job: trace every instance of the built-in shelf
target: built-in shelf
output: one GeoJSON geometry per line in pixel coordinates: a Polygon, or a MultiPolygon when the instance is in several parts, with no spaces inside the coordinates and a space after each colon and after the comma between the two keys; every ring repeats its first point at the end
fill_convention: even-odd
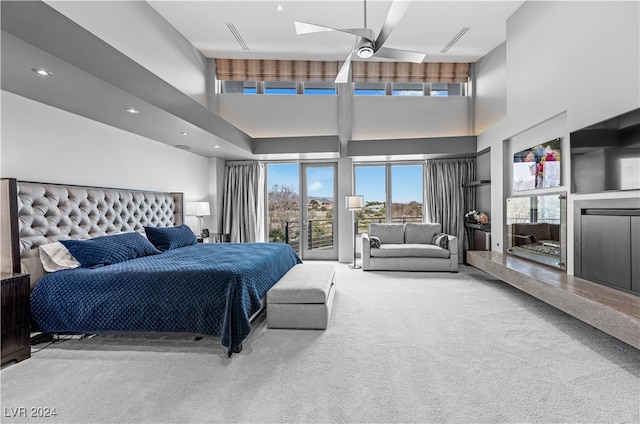
{"type": "Polygon", "coordinates": [[[485,224],[471,223],[464,222],[466,223],[464,224],[466,227],[481,230],[490,230],[491,228],[491,224],[489,223],[485,224]]]}
{"type": "Polygon", "coordinates": [[[526,293],[543,301],[585,322],[598,329],[615,337],[640,350],[640,296],[622,291],[567,274],[566,271],[537,263],[508,254],[488,251],[468,251],[467,262],[471,265],[488,273],[526,293]]]}
{"type": "Polygon", "coordinates": [[[483,179],[485,180],[480,180],[469,182],[471,183],[463,184],[463,187],[474,187],[484,185],[491,184],[491,180],[489,179],[483,179]]]}

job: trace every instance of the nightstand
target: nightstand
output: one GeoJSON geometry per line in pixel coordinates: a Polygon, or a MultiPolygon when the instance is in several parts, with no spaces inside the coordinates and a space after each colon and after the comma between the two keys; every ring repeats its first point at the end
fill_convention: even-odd
{"type": "Polygon", "coordinates": [[[200,236],[197,236],[197,242],[200,243],[223,243],[230,242],[230,235],[228,234],[216,233],[211,233],[209,237],[204,238],[200,236]]]}
{"type": "Polygon", "coordinates": [[[19,362],[30,357],[31,352],[30,341],[30,276],[27,274],[21,274],[1,273],[1,313],[2,317],[1,326],[1,363],[4,364],[7,362],[15,360],[19,362]]]}
{"type": "Polygon", "coordinates": [[[213,234],[211,235],[212,239],[211,243],[225,243],[230,242],[230,235],[228,234],[216,233],[218,234],[213,234]]]}

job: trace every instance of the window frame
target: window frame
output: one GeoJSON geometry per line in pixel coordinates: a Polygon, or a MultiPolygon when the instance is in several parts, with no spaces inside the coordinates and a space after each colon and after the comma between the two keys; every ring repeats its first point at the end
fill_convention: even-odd
{"type": "MultiPolygon", "coordinates": [[[[392,166],[421,166],[422,190],[421,196],[422,204],[422,213],[421,222],[425,223],[426,215],[425,180],[425,163],[422,161],[403,161],[399,162],[389,162],[353,163],[353,192],[357,193],[357,181],[356,168],[361,167],[376,166],[378,167],[385,166],[385,223],[393,223],[393,195],[392,166]]],[[[365,197],[365,203],[368,201],[365,197]]]]}
{"type": "Polygon", "coordinates": [[[333,96],[338,95],[338,87],[335,82],[315,81],[303,81],[302,84],[302,90],[301,94],[314,96],[323,95],[333,96]],[[307,92],[314,90],[332,90],[331,93],[307,92]]]}
{"type": "Polygon", "coordinates": [[[426,83],[412,83],[396,82],[392,82],[390,90],[392,96],[399,97],[420,97],[426,95],[426,83]],[[415,92],[420,94],[399,94],[402,92],[415,92]]]}
{"type": "Polygon", "coordinates": [[[355,96],[365,97],[376,96],[383,96],[387,95],[387,83],[381,82],[352,82],[352,95],[355,96]]]}
{"type": "MultiPolygon", "coordinates": [[[[392,82],[352,82],[351,87],[351,95],[355,97],[383,97],[387,96],[394,97],[468,97],[469,93],[468,83],[414,83],[392,82]],[[416,94],[399,94],[403,89],[394,87],[397,83],[398,87],[407,86],[422,86],[422,90],[415,89],[416,94]],[[451,85],[458,86],[452,89],[451,85]],[[446,85],[446,90],[441,86],[446,85]],[[371,88],[365,88],[368,84],[371,88]],[[441,92],[447,94],[437,94],[441,92]]],[[[231,91],[227,91],[227,81],[217,81],[216,90],[222,94],[269,95],[284,95],[337,96],[340,91],[340,85],[332,82],[302,81],[248,81],[228,81],[232,83],[242,83],[242,92],[237,91],[237,87],[231,91]],[[281,88],[291,90],[286,93],[271,93],[268,91],[274,88],[269,85],[289,85],[281,88]],[[318,93],[308,92],[308,90],[330,90],[330,93],[318,93]],[[308,85],[324,85],[328,88],[317,87],[308,87],[308,85]]],[[[413,91],[410,87],[403,91],[413,91]]]]}
{"type": "Polygon", "coordinates": [[[299,94],[299,84],[294,81],[263,81],[263,87],[262,94],[267,95],[295,95],[299,94]],[[272,90],[276,91],[279,90],[283,90],[280,92],[272,92],[272,90]]]}

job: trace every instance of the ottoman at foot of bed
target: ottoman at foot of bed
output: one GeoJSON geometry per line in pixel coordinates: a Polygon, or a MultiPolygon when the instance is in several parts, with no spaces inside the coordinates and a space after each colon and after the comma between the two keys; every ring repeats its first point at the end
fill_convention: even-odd
{"type": "Polygon", "coordinates": [[[271,288],[267,294],[267,328],[294,329],[326,329],[328,324],[335,294],[335,268],[333,264],[321,263],[306,263],[296,265],[271,288]]]}

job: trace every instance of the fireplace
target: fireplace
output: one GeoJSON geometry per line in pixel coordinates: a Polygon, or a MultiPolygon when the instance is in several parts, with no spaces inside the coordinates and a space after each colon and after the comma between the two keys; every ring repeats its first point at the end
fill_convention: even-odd
{"type": "Polygon", "coordinates": [[[536,195],[513,197],[507,199],[506,210],[506,216],[507,252],[528,259],[563,269],[566,269],[566,195],[562,194],[536,195]]]}

